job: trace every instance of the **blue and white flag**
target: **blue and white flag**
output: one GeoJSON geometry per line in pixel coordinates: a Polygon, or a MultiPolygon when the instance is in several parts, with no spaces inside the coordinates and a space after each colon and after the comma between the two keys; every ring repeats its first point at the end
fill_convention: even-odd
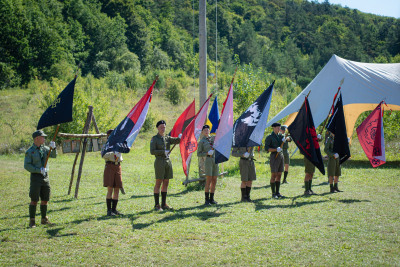
{"type": "Polygon", "coordinates": [[[233,128],[232,147],[249,147],[260,146],[261,144],[265,129],[270,107],[271,99],[274,84],[275,80],[257,99],[235,122],[233,128]]]}

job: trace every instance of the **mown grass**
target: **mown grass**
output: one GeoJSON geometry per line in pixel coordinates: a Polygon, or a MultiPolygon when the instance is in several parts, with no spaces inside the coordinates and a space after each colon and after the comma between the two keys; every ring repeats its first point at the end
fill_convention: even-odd
{"type": "MultiPolygon", "coordinates": [[[[252,197],[255,203],[240,203],[238,158],[233,158],[223,166],[229,174],[218,180],[216,199],[220,205],[209,207],[203,207],[204,196],[202,183],[194,183],[185,188],[181,183],[184,179],[178,149],[172,153],[175,178],[170,182],[168,202],[176,210],[158,213],[153,210],[153,191],[154,181],[153,158],[149,152],[149,138],[139,137],[131,153],[124,156],[123,169],[123,178],[126,195],[120,195],[119,209],[126,216],[114,218],[106,216],[105,190],[102,186],[102,175],[104,164],[98,153],[88,153],[84,164],[78,199],[73,199],[75,180],[71,196],[67,195],[74,154],[60,154],[57,159],[50,159],[50,172],[52,191],[48,214],[52,222],[57,223],[55,227],[39,226],[34,229],[28,229],[29,173],[23,169],[23,155],[17,154],[0,156],[2,162],[0,188],[2,199],[0,207],[0,265],[37,266],[154,266],[314,266],[400,266],[400,228],[399,159],[393,160],[374,170],[366,159],[354,159],[345,163],[339,185],[342,193],[330,194],[326,176],[317,173],[313,183],[316,196],[303,196],[304,165],[299,154],[293,156],[288,179],[290,184],[282,185],[281,191],[287,198],[280,200],[272,200],[269,185],[270,173],[266,153],[256,154],[257,181],[253,184],[252,197]]],[[[194,157],[191,172],[193,178],[197,169],[194,157]]]]}

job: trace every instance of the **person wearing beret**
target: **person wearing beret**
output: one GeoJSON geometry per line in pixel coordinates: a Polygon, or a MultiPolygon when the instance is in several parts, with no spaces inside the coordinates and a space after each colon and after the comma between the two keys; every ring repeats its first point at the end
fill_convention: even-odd
{"type": "Polygon", "coordinates": [[[164,120],[157,121],[156,127],[158,131],[158,134],[152,137],[150,144],[150,153],[155,156],[154,168],[155,170],[155,177],[156,181],[154,189],[155,210],[157,211],[170,210],[173,208],[166,204],[167,192],[169,181],[169,179],[173,179],[173,171],[172,164],[170,158],[170,144],[179,144],[182,134],[179,134],[178,139],[170,136],[164,135],[166,128],[166,124],[164,120]],[[160,186],[161,188],[162,202],[161,207],[159,203],[159,198],[160,186]]]}
{"type": "Polygon", "coordinates": [[[328,168],[327,168],[329,180],[330,188],[330,193],[342,192],[342,191],[338,189],[338,186],[339,176],[341,176],[341,170],[339,154],[333,151],[334,135],[333,133],[329,132],[329,134],[325,142],[324,151],[328,156],[328,168]]]}
{"type": "MultiPolygon", "coordinates": [[[[286,141],[283,145],[282,148],[284,159],[284,178],[282,182],[282,184],[287,183],[287,179],[289,167],[290,160],[289,151],[288,152],[289,144],[287,143],[292,141],[292,139],[289,134],[287,135],[286,136],[286,141]]],[[[285,125],[281,125],[280,128],[280,133],[284,136],[287,129],[287,126],[285,125]]]]}
{"type": "Polygon", "coordinates": [[[273,123],[272,125],[273,131],[266,137],[265,142],[265,150],[271,153],[270,158],[271,177],[270,182],[272,194],[272,198],[276,199],[285,197],[280,194],[281,175],[284,169],[284,160],[282,148],[280,146],[282,142],[286,142],[285,137],[280,133],[280,129],[281,123],[273,123]]]}
{"type": "MultiPolygon", "coordinates": [[[[123,160],[121,152],[107,152],[102,157],[105,161],[105,167],[103,177],[103,186],[107,188],[106,203],[107,207],[107,216],[111,216],[124,215],[117,210],[118,199],[119,197],[119,191],[122,186],[122,176],[121,163],[123,160]]],[[[114,129],[107,130],[107,139],[110,136],[114,129]]]]}
{"type": "Polygon", "coordinates": [[[210,136],[210,128],[208,125],[204,125],[202,129],[202,133],[203,137],[201,141],[198,143],[197,154],[198,157],[206,157],[205,164],[205,173],[206,177],[205,190],[205,205],[218,204],[214,199],[215,189],[219,172],[219,166],[215,162],[215,151],[213,148],[214,140],[215,136],[210,136]]]}
{"type": "Polygon", "coordinates": [[[250,195],[252,185],[252,181],[256,181],[256,170],[254,162],[254,147],[234,147],[232,150],[232,156],[240,158],[239,164],[241,177],[241,193],[242,195],[241,202],[252,202],[250,195]]]}
{"type": "MultiPolygon", "coordinates": [[[[305,190],[304,195],[317,195],[313,192],[312,187],[312,183],[313,175],[315,172],[315,165],[312,163],[304,156],[305,172],[305,177],[304,181],[305,185],[305,190]]],[[[322,141],[322,138],[320,134],[317,135],[318,141],[322,141]]]]}
{"type": "MultiPolygon", "coordinates": [[[[31,199],[29,207],[29,216],[30,218],[29,227],[36,227],[35,219],[37,204],[40,198],[41,202],[40,206],[41,218],[41,224],[50,226],[54,225],[49,220],[47,213],[47,207],[51,190],[48,169],[44,167],[47,156],[50,148],[44,145],[46,134],[41,130],[37,130],[32,134],[33,140],[33,145],[25,152],[24,167],[30,174],[30,188],[29,195],[31,199]]],[[[50,154],[51,159],[57,157],[56,145],[54,141],[50,141],[50,146],[52,150],[50,154]]]]}

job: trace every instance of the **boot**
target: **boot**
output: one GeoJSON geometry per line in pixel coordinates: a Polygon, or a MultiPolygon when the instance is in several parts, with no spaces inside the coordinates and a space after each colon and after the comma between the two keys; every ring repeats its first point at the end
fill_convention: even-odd
{"type": "Polygon", "coordinates": [[[31,218],[29,223],[29,227],[32,228],[36,227],[35,218],[31,218]]]}
{"type": "Polygon", "coordinates": [[[334,191],[337,192],[341,192],[343,191],[339,190],[337,185],[335,186],[334,187],[334,191]]]}
{"type": "Polygon", "coordinates": [[[42,225],[46,225],[53,226],[54,224],[50,222],[47,216],[41,219],[41,223],[42,225]]]}

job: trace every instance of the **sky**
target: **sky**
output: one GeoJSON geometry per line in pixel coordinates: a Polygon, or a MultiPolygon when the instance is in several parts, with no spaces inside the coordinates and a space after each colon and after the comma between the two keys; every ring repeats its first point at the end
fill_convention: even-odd
{"type": "MultiPolygon", "coordinates": [[[[328,0],[332,4],[339,4],[343,7],[347,6],[352,9],[356,9],[362,12],[391,17],[400,18],[400,0],[328,0]]],[[[324,2],[324,0],[319,0],[320,3],[324,2]]]]}

